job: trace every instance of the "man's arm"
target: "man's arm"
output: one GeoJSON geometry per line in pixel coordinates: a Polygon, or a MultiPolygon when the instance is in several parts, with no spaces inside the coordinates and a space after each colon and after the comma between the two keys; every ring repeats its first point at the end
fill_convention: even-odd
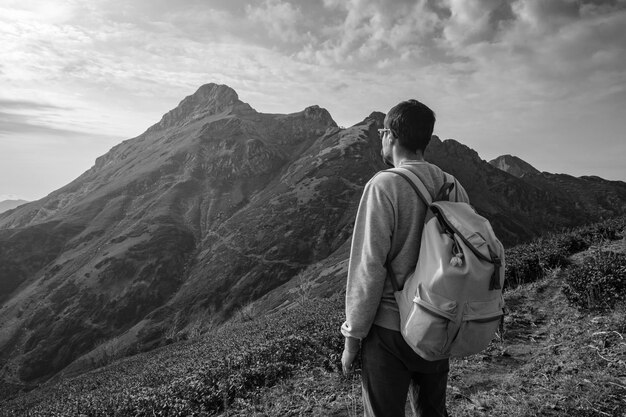
{"type": "Polygon", "coordinates": [[[352,361],[359,349],[360,342],[369,332],[379,306],[382,295],[387,274],[386,264],[387,256],[390,250],[392,233],[394,228],[394,211],[390,200],[380,183],[375,177],[366,186],[363,193],[355,221],[346,288],[346,319],[341,328],[342,333],[346,338],[343,358],[344,370],[349,369],[352,361]]]}

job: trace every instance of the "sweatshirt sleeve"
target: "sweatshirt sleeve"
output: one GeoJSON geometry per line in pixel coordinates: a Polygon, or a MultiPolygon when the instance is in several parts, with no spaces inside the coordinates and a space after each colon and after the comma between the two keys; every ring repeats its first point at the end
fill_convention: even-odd
{"type": "Polygon", "coordinates": [[[347,279],[346,296],[346,319],[341,328],[342,334],[347,337],[362,339],[369,333],[370,328],[374,321],[381,299],[387,274],[386,259],[391,247],[391,242],[395,219],[393,207],[389,198],[374,177],[366,186],[363,193],[355,221],[347,279]]]}

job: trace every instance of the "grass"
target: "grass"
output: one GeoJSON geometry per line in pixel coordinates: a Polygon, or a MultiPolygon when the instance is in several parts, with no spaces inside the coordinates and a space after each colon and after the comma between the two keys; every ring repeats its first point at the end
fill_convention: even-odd
{"type": "MultiPolygon", "coordinates": [[[[0,415],[21,416],[79,415],[92,416],[354,416],[362,414],[359,372],[346,379],[340,373],[340,358],[343,341],[338,327],[343,320],[343,294],[322,300],[302,298],[296,307],[255,319],[230,323],[210,334],[123,359],[78,377],[53,380],[28,393],[0,401],[0,415]]],[[[562,289],[572,271],[601,250],[624,251],[624,241],[617,241],[626,223],[623,219],[566,232],[507,250],[509,284],[504,296],[508,307],[504,333],[481,354],[452,361],[448,390],[448,408],[453,416],[625,416],[626,410],[626,307],[619,301],[610,309],[586,309],[568,300],[562,289]]]]}

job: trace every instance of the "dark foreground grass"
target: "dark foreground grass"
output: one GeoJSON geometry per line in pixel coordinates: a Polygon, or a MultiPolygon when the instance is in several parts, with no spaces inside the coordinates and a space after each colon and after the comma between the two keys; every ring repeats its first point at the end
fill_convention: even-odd
{"type": "Polygon", "coordinates": [[[1,404],[5,415],[76,415],[99,416],[109,415],[132,416],[160,416],[215,415],[234,406],[252,406],[262,400],[261,394],[263,390],[304,371],[328,373],[336,373],[342,341],[337,334],[337,325],[341,319],[342,310],[340,296],[330,300],[314,300],[299,304],[288,310],[243,323],[232,323],[196,341],[177,343],[155,351],[137,355],[77,377],[49,383],[40,388],[1,404]]]}

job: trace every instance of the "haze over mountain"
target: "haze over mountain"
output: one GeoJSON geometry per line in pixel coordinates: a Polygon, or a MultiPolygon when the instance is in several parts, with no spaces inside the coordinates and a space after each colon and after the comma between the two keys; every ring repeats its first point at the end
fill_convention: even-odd
{"type": "Polygon", "coordinates": [[[6,200],[4,200],[0,201],[0,213],[10,210],[26,203],[28,203],[28,201],[19,199],[16,200],[10,199],[6,200]]]}
{"type": "MultiPolygon", "coordinates": [[[[377,129],[382,127],[383,113],[374,112],[352,127],[340,129],[326,110],[314,105],[293,114],[261,114],[239,99],[237,93],[225,85],[207,84],[185,99],[146,132],[114,147],[75,181],[43,198],[0,215],[0,374],[4,383],[18,386],[43,381],[61,370],[80,373],[94,364],[103,351],[122,353],[148,349],[186,335],[196,326],[217,325],[254,300],[266,300],[265,309],[279,308],[296,283],[294,276],[312,283],[316,297],[342,290],[353,221],[364,183],[383,167],[377,129]]],[[[483,161],[476,152],[456,141],[433,138],[425,158],[453,174],[464,184],[476,209],[490,219],[503,243],[510,245],[553,229],[577,225],[626,212],[626,183],[543,173],[518,178],[483,161]]]]}

